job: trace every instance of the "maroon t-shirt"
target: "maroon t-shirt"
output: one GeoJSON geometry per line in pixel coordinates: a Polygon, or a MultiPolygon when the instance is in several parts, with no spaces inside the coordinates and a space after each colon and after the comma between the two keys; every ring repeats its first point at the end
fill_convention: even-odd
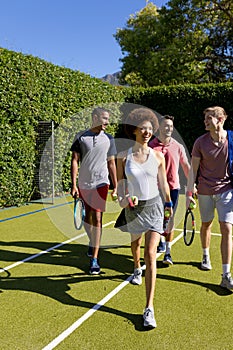
{"type": "Polygon", "coordinates": [[[198,181],[198,193],[205,195],[212,195],[225,192],[232,189],[230,179],[229,172],[228,157],[228,143],[227,138],[224,143],[219,145],[214,144],[209,132],[197,138],[194,144],[192,152],[192,156],[195,157],[200,158],[200,163],[198,181]]]}

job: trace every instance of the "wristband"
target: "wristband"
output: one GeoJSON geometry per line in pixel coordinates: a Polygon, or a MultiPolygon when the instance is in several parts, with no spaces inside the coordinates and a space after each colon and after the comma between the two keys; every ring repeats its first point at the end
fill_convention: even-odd
{"type": "Polygon", "coordinates": [[[171,201],[169,202],[165,202],[164,207],[171,208],[173,206],[173,202],[171,201]]]}
{"type": "Polygon", "coordinates": [[[193,193],[192,191],[187,191],[186,194],[187,195],[185,196],[192,197],[193,193]]]}

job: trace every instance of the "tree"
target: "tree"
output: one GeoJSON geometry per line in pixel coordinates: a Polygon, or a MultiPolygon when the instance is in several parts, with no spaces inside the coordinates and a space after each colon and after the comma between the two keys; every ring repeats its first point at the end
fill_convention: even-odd
{"type": "Polygon", "coordinates": [[[145,8],[130,17],[125,28],[117,30],[115,37],[121,47],[124,57],[120,60],[123,62],[121,80],[130,85],[150,86],[162,84],[218,82],[232,79],[232,68],[233,48],[232,37],[233,6],[230,0],[201,1],[193,0],[171,0],[159,10],[152,2],[147,2],[145,8]]]}

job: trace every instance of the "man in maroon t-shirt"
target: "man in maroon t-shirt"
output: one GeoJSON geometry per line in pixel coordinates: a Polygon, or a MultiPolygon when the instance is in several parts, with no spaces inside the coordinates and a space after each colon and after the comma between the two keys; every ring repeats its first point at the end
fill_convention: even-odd
{"type": "Polygon", "coordinates": [[[208,132],[201,136],[195,141],[192,152],[191,168],[189,174],[187,189],[187,197],[186,206],[189,207],[190,201],[193,201],[192,196],[193,186],[198,172],[198,191],[199,208],[202,222],[200,235],[203,251],[203,258],[201,264],[201,270],[209,270],[212,268],[210,260],[210,256],[209,252],[211,235],[211,228],[214,217],[214,210],[217,210],[221,234],[222,276],[221,286],[231,290],[233,289],[233,280],[230,273],[232,254],[232,236],[233,214],[233,190],[231,184],[228,157],[228,145],[227,132],[224,128],[224,123],[227,117],[225,110],[221,107],[210,107],[204,110],[204,120],[205,128],[208,132]]]}

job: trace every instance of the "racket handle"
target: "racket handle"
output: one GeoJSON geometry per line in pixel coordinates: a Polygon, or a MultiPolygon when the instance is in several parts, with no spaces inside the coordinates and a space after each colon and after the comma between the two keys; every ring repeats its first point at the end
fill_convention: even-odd
{"type": "Polygon", "coordinates": [[[164,215],[163,228],[164,232],[166,232],[170,218],[170,212],[167,210],[165,210],[164,215]]]}
{"type": "Polygon", "coordinates": [[[112,196],[112,200],[116,202],[118,201],[118,197],[117,194],[113,194],[112,196]]]}
{"type": "Polygon", "coordinates": [[[126,196],[126,197],[128,201],[130,208],[134,208],[134,204],[132,199],[129,194],[127,195],[126,196]]]}
{"type": "Polygon", "coordinates": [[[164,218],[163,225],[163,230],[166,231],[168,226],[169,220],[169,218],[164,218]]]}

